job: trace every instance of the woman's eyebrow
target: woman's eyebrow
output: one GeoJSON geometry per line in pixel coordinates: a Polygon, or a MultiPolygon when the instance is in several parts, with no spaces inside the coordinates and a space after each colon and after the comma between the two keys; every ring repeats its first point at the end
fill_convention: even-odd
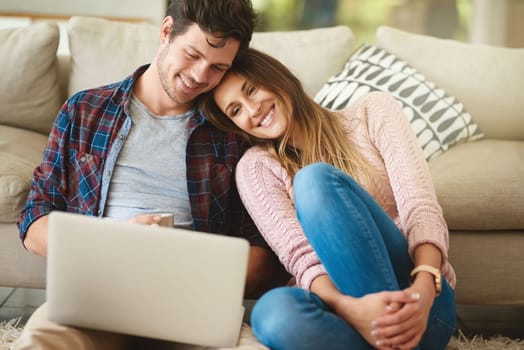
{"type": "MultiPolygon", "coordinates": [[[[244,93],[247,87],[247,80],[244,80],[244,81],[240,89],[241,93],[244,93]]],[[[229,114],[228,111],[231,107],[233,105],[234,101],[228,104],[225,109],[226,114],[229,114]]]]}

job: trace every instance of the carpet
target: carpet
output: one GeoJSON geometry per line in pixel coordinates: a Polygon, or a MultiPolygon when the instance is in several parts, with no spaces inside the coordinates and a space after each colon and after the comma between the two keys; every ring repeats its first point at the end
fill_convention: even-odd
{"type": "MultiPolygon", "coordinates": [[[[514,339],[506,338],[508,337],[497,336],[486,339],[480,336],[475,336],[472,338],[465,337],[462,332],[459,331],[457,336],[453,337],[445,350],[524,350],[524,340],[514,339]]],[[[22,328],[20,324],[20,319],[15,319],[5,322],[0,322],[0,350],[10,350],[12,342],[18,338],[21,332],[22,328]]]]}
{"type": "Polygon", "coordinates": [[[8,350],[11,348],[10,344],[19,337],[22,327],[20,324],[20,318],[15,319],[5,322],[0,322],[0,350],[8,350]]]}

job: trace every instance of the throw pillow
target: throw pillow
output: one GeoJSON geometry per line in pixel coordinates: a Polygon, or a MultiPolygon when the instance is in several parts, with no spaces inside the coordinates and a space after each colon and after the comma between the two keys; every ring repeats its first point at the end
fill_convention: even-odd
{"type": "Polygon", "coordinates": [[[378,90],[390,93],[399,100],[422,148],[426,161],[444,152],[457,143],[475,140],[483,137],[483,133],[472,119],[471,115],[465,111],[463,104],[427,79],[407,63],[384,49],[366,43],[350,58],[341,72],[329,79],[314,99],[325,107],[332,109],[340,109],[346,106],[359,97],[369,92],[378,90]]]}
{"type": "Polygon", "coordinates": [[[69,96],[81,90],[92,88],[122,80],[130,74],[141,65],[151,62],[159,46],[159,26],[145,23],[130,23],[110,20],[102,18],[75,16],[68,21],[68,35],[71,60],[71,70],[69,84],[69,96]]]}
{"type": "Polygon", "coordinates": [[[59,38],[58,26],[54,23],[44,22],[37,22],[24,27],[5,29],[0,30],[0,55],[2,63],[0,67],[0,74],[2,81],[0,85],[0,124],[31,130],[46,134],[48,133],[63,100],[60,92],[58,80],[58,68],[56,56],[59,38]]]}
{"type": "Polygon", "coordinates": [[[347,61],[353,49],[354,39],[353,34],[349,27],[340,25],[333,27],[277,32],[254,32],[250,46],[262,51],[276,58],[293,71],[303,84],[305,90],[311,97],[320,89],[328,78],[340,70],[347,61]],[[317,65],[312,70],[312,62],[323,62],[317,65]]]}

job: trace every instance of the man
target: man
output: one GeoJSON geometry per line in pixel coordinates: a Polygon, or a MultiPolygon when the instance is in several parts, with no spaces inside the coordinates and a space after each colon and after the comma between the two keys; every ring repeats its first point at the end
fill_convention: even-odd
{"type": "MultiPolygon", "coordinates": [[[[243,151],[243,145],[232,135],[222,133],[210,125],[196,107],[197,98],[217,85],[234,60],[249,44],[254,27],[255,15],[249,0],[172,0],[167,15],[160,25],[160,46],[151,64],[138,68],[131,76],[120,82],[78,93],[69,99],[60,110],[51,132],[41,165],[35,169],[28,199],[19,221],[20,235],[24,246],[32,252],[46,257],[48,234],[47,229],[48,213],[57,210],[128,220],[142,224],[158,223],[159,217],[147,213],[163,211],[175,212],[175,224],[196,230],[244,237],[250,241],[251,249],[245,293],[246,297],[257,297],[275,284],[280,267],[243,207],[236,191],[233,170],[243,151]]],[[[45,303],[31,317],[14,349],[111,349],[121,347],[130,339],[114,334],[60,326],[47,321],[45,303]]]]}

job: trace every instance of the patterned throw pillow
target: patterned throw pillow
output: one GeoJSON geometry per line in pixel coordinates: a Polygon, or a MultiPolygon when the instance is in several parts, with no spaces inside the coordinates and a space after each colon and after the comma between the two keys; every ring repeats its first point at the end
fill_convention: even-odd
{"type": "Polygon", "coordinates": [[[422,148],[426,161],[442,153],[457,143],[480,139],[484,135],[460,102],[420,74],[406,62],[383,49],[366,43],[349,59],[344,68],[340,73],[330,78],[316,95],[315,100],[323,106],[332,109],[340,109],[346,106],[359,97],[369,92],[378,90],[390,93],[399,100],[422,148]]]}

